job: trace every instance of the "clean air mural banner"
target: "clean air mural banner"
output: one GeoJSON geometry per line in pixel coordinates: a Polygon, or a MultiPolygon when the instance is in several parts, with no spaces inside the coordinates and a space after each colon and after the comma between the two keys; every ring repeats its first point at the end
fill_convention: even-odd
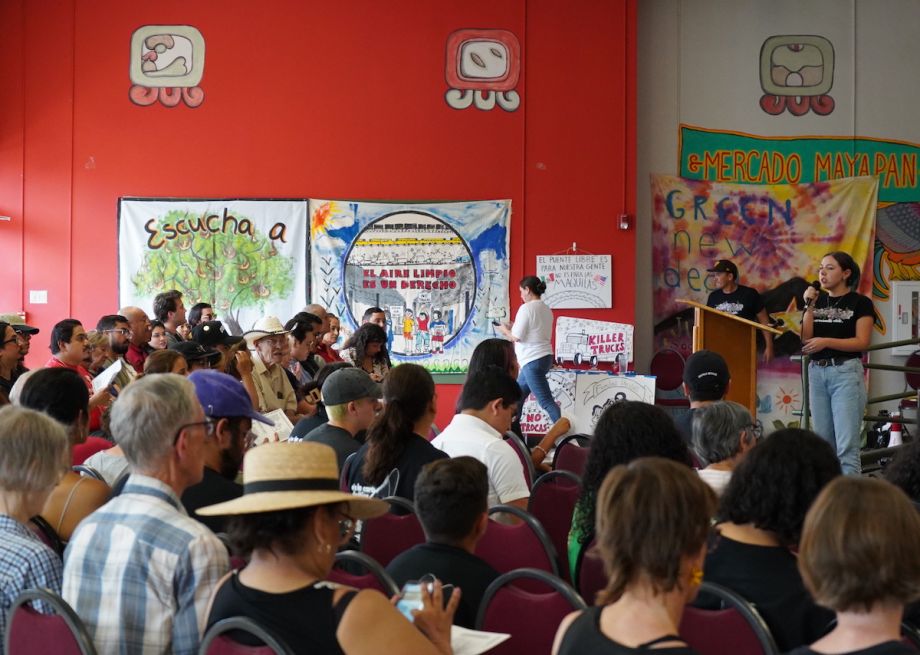
{"type": "Polygon", "coordinates": [[[380,306],[387,315],[389,353],[394,361],[419,363],[434,373],[461,373],[466,370],[471,352],[481,340],[494,336],[492,322],[509,319],[509,274],[508,253],[511,201],[503,200],[447,203],[386,203],[310,199],[309,204],[313,299],[340,316],[344,326],[357,327],[366,309],[380,306]]]}
{"type": "Polygon", "coordinates": [[[769,315],[780,322],[784,334],[774,339],[775,360],[758,368],[758,417],[766,424],[785,425],[798,420],[793,411],[801,409],[802,398],[799,363],[789,358],[800,350],[801,298],[810,281],[816,279],[820,258],[831,250],[849,251],[863,271],[859,292],[869,295],[872,288],[872,242],[879,178],[867,176],[828,180],[816,183],[766,185],[718,183],[664,175],[651,176],[653,219],[653,306],[655,330],[655,351],[674,349],[686,357],[691,353],[693,311],[676,302],[680,298],[704,303],[712,289],[707,269],[718,259],[730,259],[739,267],[740,283],[757,289],[762,295],[769,315]]]}
{"type": "Polygon", "coordinates": [[[154,296],[174,288],[182,292],[185,308],[201,301],[211,303],[227,329],[234,334],[242,334],[262,315],[276,315],[283,321],[301,309],[307,301],[308,257],[306,200],[122,198],[119,202],[119,306],[136,305],[151,313],[154,296]]]}

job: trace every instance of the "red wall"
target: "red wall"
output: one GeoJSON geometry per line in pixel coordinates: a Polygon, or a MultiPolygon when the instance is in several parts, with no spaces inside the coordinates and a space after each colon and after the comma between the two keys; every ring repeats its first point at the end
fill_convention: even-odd
{"type": "MultiPolygon", "coordinates": [[[[593,318],[634,322],[634,232],[616,230],[616,215],[635,212],[635,0],[534,0],[433,3],[428,0],[351,0],[346,3],[276,0],[269,6],[244,0],[188,3],[168,0],[148,6],[111,0],[44,3],[11,0],[0,4],[0,23],[9,27],[0,60],[0,81],[6,97],[0,117],[0,214],[13,217],[0,225],[0,311],[26,309],[29,321],[45,330],[68,314],[92,326],[100,315],[117,309],[116,210],[119,196],[334,197],[425,200],[512,198],[512,279],[533,272],[535,255],[559,252],[577,241],[581,250],[614,255],[614,309],[570,313],[593,318]],[[189,24],[199,29],[206,40],[203,105],[196,109],[134,106],[128,99],[129,44],[132,31],[145,24],[189,24]],[[453,110],[444,101],[445,42],[450,32],[471,27],[510,29],[520,40],[523,61],[518,112],[453,110]],[[29,305],[29,289],[48,289],[48,305],[29,305]]],[[[48,355],[40,335],[30,363],[39,365],[48,355]]],[[[441,387],[442,406],[452,407],[456,388],[441,387]]]]}

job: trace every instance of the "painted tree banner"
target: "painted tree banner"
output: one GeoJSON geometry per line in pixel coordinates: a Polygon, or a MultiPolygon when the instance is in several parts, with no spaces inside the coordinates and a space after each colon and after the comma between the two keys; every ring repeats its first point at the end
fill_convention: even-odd
{"type": "Polygon", "coordinates": [[[121,198],[119,203],[119,301],[121,306],[137,305],[151,312],[153,299],[158,293],[172,289],[181,290],[186,308],[198,302],[208,302],[216,308],[219,318],[232,334],[242,334],[262,315],[277,315],[283,322],[307,304],[308,257],[306,200],[121,198]]]}
{"type": "Polygon", "coordinates": [[[802,408],[800,365],[789,358],[800,351],[802,294],[811,280],[816,279],[820,259],[829,251],[842,250],[851,254],[862,270],[859,292],[868,295],[872,288],[872,253],[873,233],[879,178],[868,176],[830,180],[818,183],[765,185],[717,183],[664,175],[651,175],[653,216],[653,304],[656,352],[674,349],[686,357],[692,352],[693,311],[675,301],[687,298],[704,304],[713,288],[707,271],[717,259],[729,259],[739,268],[739,283],[759,290],[769,315],[780,322],[784,334],[774,339],[775,361],[758,367],[758,418],[773,427],[797,422],[793,412],[802,408]]]}
{"type": "Polygon", "coordinates": [[[491,321],[509,319],[509,242],[510,200],[445,203],[387,203],[310,199],[309,204],[313,300],[331,309],[346,324],[356,328],[368,307],[380,307],[387,313],[389,354],[394,361],[419,363],[434,373],[464,373],[473,349],[481,340],[494,336],[491,321]]]}

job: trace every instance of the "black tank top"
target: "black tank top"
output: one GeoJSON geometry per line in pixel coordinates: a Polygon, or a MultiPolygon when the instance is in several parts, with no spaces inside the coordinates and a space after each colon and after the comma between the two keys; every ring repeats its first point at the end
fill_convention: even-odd
{"type": "MultiPolygon", "coordinates": [[[[345,593],[333,607],[333,594],[339,586],[332,583],[321,581],[290,592],[278,594],[260,591],[243,585],[235,572],[217,591],[208,620],[208,628],[222,619],[238,616],[245,616],[255,621],[283,642],[297,654],[326,655],[344,655],[336,637],[337,626],[345,610],[357,592],[353,590],[345,593]]],[[[246,635],[231,633],[231,637],[245,645],[261,645],[246,635]]]]}
{"type": "Polygon", "coordinates": [[[659,643],[673,641],[683,641],[680,637],[673,635],[666,635],[634,647],[630,647],[620,644],[603,634],[600,629],[601,606],[587,608],[572,622],[565,634],[560,645],[559,655],[583,655],[588,652],[594,655],[629,655],[637,653],[646,653],[660,655],[697,655],[696,651],[686,646],[679,646],[656,648],[650,648],[659,643]]]}

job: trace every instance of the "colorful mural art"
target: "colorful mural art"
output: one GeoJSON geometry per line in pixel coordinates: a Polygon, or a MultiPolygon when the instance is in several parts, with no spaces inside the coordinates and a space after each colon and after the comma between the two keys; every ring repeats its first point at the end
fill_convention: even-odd
{"type": "Polygon", "coordinates": [[[186,307],[202,301],[212,303],[230,333],[239,334],[249,329],[260,316],[271,314],[285,319],[300,310],[307,301],[307,279],[308,271],[306,221],[307,200],[239,200],[235,199],[191,200],[147,198],[122,198],[119,202],[119,306],[151,307],[154,295],[175,288],[183,293],[186,307]]]}
{"type": "Polygon", "coordinates": [[[765,39],[760,52],[760,83],[764,93],[760,100],[760,107],[769,115],[778,115],[786,111],[795,116],[803,116],[810,111],[823,116],[831,113],[836,105],[834,99],[828,94],[833,86],[835,55],[833,44],[825,37],[813,35],[776,35],[765,39]]]}
{"type": "Polygon", "coordinates": [[[507,200],[452,203],[396,204],[310,199],[313,299],[329,308],[351,326],[357,326],[366,308],[383,307],[388,319],[388,347],[392,360],[416,362],[437,373],[461,373],[466,370],[470,354],[480,340],[494,336],[491,322],[508,318],[508,244],[511,203],[507,200]]]}
{"type": "Polygon", "coordinates": [[[752,185],[720,183],[654,174],[651,180],[653,215],[653,278],[655,338],[655,351],[673,349],[688,357],[692,349],[692,311],[676,302],[685,299],[705,303],[711,288],[706,270],[716,259],[730,259],[740,270],[740,283],[756,288],[762,294],[768,312],[785,332],[774,340],[775,361],[758,371],[758,415],[765,423],[785,425],[796,420],[792,412],[801,409],[800,366],[788,358],[799,351],[802,293],[815,276],[819,260],[826,252],[840,249],[851,253],[864,272],[859,291],[868,294],[872,287],[871,247],[879,178],[867,176],[809,184],[752,185]]]}
{"type": "Polygon", "coordinates": [[[147,25],[136,29],[131,38],[129,75],[132,83],[129,93],[130,101],[141,106],[150,106],[158,101],[165,107],[175,107],[181,102],[191,108],[199,107],[204,99],[204,92],[199,85],[203,76],[205,57],[205,41],[199,30],[193,27],[184,25],[147,25]]]}
{"type": "Polygon", "coordinates": [[[521,100],[516,88],[519,79],[521,64],[520,44],[516,36],[509,31],[497,29],[463,29],[453,32],[448,38],[446,48],[446,79],[449,89],[444,96],[447,104],[454,109],[462,110],[472,106],[485,111],[493,109],[496,105],[508,112],[518,110],[521,100]]]}

